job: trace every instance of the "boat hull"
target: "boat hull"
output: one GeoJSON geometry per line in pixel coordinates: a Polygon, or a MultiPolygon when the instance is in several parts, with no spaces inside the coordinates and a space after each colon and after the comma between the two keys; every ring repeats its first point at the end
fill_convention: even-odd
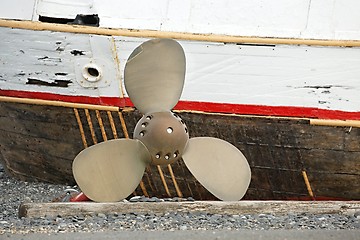
{"type": "MultiPolygon", "coordinates": [[[[187,61],[184,87],[179,103],[175,108],[179,110],[292,117],[322,118],[348,120],[360,120],[360,84],[358,80],[360,75],[360,42],[350,42],[359,45],[352,47],[331,46],[305,45],[314,43],[305,41],[300,46],[290,41],[286,44],[255,44],[227,42],[191,41],[192,34],[188,34],[189,41],[178,41],[184,49],[187,61]]],[[[123,84],[123,73],[126,61],[133,49],[146,40],[147,32],[140,32],[144,38],[137,38],[126,36],[107,36],[95,34],[80,34],[69,32],[45,31],[0,27],[0,31],[3,41],[0,48],[0,96],[16,97],[124,107],[132,106],[123,84]],[[96,78],[88,71],[89,67],[96,69],[97,73],[96,78]]],[[[38,27],[63,27],[63,25],[36,24],[32,22],[26,22],[38,27]]],[[[63,31],[79,30],[73,26],[65,26],[63,31]]],[[[93,28],[84,28],[90,32],[105,29],[93,28]]],[[[160,32],[156,32],[162,37],[168,37],[160,32]]],[[[114,30],[108,33],[117,33],[114,30]]]]}
{"type": "MultiPolygon", "coordinates": [[[[175,109],[188,125],[191,137],[206,136],[221,138],[231,143],[241,150],[248,159],[252,172],[251,184],[244,199],[360,199],[360,170],[359,123],[360,117],[359,84],[360,44],[358,40],[358,27],[354,27],[355,38],[350,35],[339,38],[332,38],[336,29],[323,35],[311,35],[312,30],[303,36],[297,29],[295,35],[287,33],[263,35],[238,32],[196,31],[178,32],[188,28],[151,29],[113,29],[23,21],[0,20],[2,43],[0,47],[0,159],[8,172],[21,180],[51,182],[71,185],[75,184],[71,169],[72,161],[81,150],[96,143],[115,138],[131,137],[135,124],[141,116],[133,107],[123,86],[123,70],[127,59],[133,49],[149,38],[157,37],[178,39],[184,49],[187,60],[186,80],[181,98],[175,109]],[[96,69],[94,77],[89,68],[96,69]],[[331,124],[324,126],[312,124],[331,124]]],[[[142,181],[135,193],[141,195],[164,197],[177,196],[191,196],[197,199],[215,199],[212,195],[197,182],[181,160],[169,166],[152,166],[147,168],[142,181]]],[[[303,2],[304,24],[310,28],[310,23],[333,22],[309,20],[308,10],[322,6],[303,2]]],[[[235,20],[236,25],[230,29],[242,29],[235,20]]],[[[354,22],[353,17],[349,15],[348,22],[354,22]]],[[[264,29],[252,26],[261,33],[264,29]]]]}
{"type": "MultiPolygon", "coordinates": [[[[223,139],[235,145],[248,159],[252,173],[251,183],[244,199],[306,199],[310,197],[308,187],[310,186],[315,199],[360,199],[360,148],[358,141],[360,134],[360,128],[310,125],[310,119],[245,116],[226,114],[211,114],[177,111],[190,129],[190,137],[209,136],[223,139]],[[307,176],[308,184],[304,178],[304,172],[307,176]]],[[[73,159],[82,149],[95,143],[115,138],[131,137],[136,123],[142,116],[137,110],[129,109],[118,111],[104,111],[15,103],[1,102],[0,146],[1,150],[0,158],[9,173],[19,179],[29,181],[41,181],[71,185],[75,184],[71,169],[73,159]]],[[[154,166],[148,167],[136,194],[163,197],[176,196],[193,197],[197,199],[215,199],[212,195],[197,182],[187,169],[183,162],[179,161],[169,166],[154,166]]]]}

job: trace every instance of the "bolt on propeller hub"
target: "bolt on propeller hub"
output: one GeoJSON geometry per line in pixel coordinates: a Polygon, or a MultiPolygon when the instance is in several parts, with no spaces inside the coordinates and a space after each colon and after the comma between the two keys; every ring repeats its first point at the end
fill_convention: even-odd
{"type": "Polygon", "coordinates": [[[189,138],[188,130],[183,120],[177,115],[169,111],[170,112],[159,112],[146,114],[140,119],[135,127],[133,138],[140,140],[147,148],[151,156],[151,163],[155,165],[168,164],[172,163],[181,158],[189,138]]]}

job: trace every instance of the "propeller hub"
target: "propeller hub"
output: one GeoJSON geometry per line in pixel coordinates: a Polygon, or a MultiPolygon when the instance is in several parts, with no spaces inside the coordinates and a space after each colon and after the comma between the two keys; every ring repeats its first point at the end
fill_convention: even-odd
{"type": "Polygon", "coordinates": [[[177,115],[169,111],[170,112],[158,112],[146,114],[140,119],[135,127],[134,134],[134,138],[140,140],[147,148],[151,156],[151,164],[157,165],[170,164],[181,158],[189,138],[188,130],[183,120],[177,115]]]}

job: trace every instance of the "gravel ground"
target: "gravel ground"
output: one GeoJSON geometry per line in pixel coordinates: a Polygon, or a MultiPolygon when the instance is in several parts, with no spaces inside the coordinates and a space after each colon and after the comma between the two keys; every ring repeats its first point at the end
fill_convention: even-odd
{"type": "Polygon", "coordinates": [[[259,230],[284,229],[299,229],[303,230],[312,229],[326,229],[330,230],[351,229],[360,230],[360,212],[350,215],[328,214],[315,215],[311,214],[289,214],[284,216],[268,214],[244,215],[228,215],[197,213],[168,212],[164,214],[120,214],[122,213],[85,215],[69,217],[64,217],[60,216],[48,218],[25,218],[19,219],[17,215],[20,203],[25,202],[48,202],[64,193],[69,186],[54,185],[41,183],[31,183],[18,181],[6,175],[1,165],[0,166],[0,239],[2,234],[17,233],[37,233],[88,232],[116,231],[127,230],[133,231],[158,230],[240,230],[244,229],[259,230]]]}

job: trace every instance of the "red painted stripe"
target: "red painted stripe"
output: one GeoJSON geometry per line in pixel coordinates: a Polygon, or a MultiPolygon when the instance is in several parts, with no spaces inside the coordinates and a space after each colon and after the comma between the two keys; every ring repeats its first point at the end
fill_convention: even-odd
{"type": "Polygon", "coordinates": [[[124,98],[112,97],[100,97],[78,96],[74,96],[55,94],[51,93],[39,92],[24,91],[10,90],[0,90],[0,96],[4,96],[24,98],[37,99],[45,100],[60,101],[75,103],[90,104],[100,105],[125,107],[125,102],[124,98]]]}
{"type": "Polygon", "coordinates": [[[279,106],[271,106],[240,104],[230,104],[226,103],[224,104],[218,103],[200,102],[180,101],[175,107],[175,109],[180,110],[191,110],[208,112],[225,113],[231,113],[249,115],[273,116],[296,117],[327,119],[350,120],[360,120],[360,112],[351,112],[336,110],[331,110],[315,108],[307,107],[279,106]]]}
{"type": "MultiPolygon", "coordinates": [[[[271,116],[298,117],[346,120],[360,120],[360,112],[353,112],[305,107],[281,106],[268,106],[258,105],[240,104],[218,103],[205,102],[185,101],[180,101],[175,107],[176,110],[187,110],[208,112],[217,113],[226,113],[250,115],[271,116]]],[[[127,106],[131,107],[133,105],[129,98],[107,97],[72,96],[48,93],[24,91],[6,90],[0,90],[0,96],[4,96],[39,99],[88,104],[104,105],[109,106],[116,106],[123,107],[127,106]]]]}

